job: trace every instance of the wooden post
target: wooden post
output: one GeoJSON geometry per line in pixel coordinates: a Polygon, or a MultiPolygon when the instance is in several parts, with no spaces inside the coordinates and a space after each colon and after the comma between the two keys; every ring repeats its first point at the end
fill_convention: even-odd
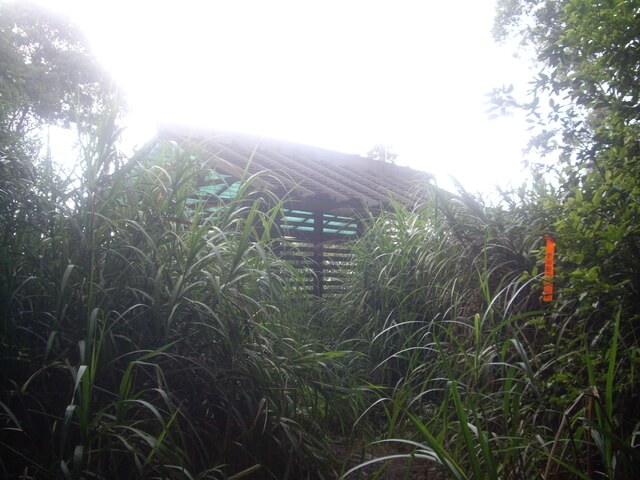
{"type": "Polygon", "coordinates": [[[315,278],[313,294],[319,297],[323,296],[324,279],[323,274],[323,266],[324,262],[323,255],[323,246],[324,216],[322,212],[314,212],[314,270],[315,278]]]}

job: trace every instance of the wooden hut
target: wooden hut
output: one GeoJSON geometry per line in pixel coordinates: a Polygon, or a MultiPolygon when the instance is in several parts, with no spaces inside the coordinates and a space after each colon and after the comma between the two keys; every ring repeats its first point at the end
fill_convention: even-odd
{"type": "Polygon", "coordinates": [[[161,129],[161,139],[173,141],[186,148],[191,148],[212,166],[213,176],[209,185],[204,185],[200,192],[222,200],[233,198],[244,179],[257,174],[252,186],[285,201],[279,221],[279,232],[283,239],[281,254],[309,273],[307,282],[313,294],[320,296],[338,292],[342,283],[341,273],[345,264],[351,260],[348,242],[356,238],[362,227],[360,219],[367,212],[375,213],[390,207],[392,202],[413,206],[420,186],[429,185],[434,177],[424,172],[351,154],[347,154],[304,145],[242,134],[170,127],[161,129]]]}

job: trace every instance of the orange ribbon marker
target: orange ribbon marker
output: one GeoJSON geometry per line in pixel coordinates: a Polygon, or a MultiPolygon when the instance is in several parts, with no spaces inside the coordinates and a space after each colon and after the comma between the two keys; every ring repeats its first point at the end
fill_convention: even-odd
{"type": "Polygon", "coordinates": [[[549,235],[545,235],[546,240],[545,263],[545,268],[543,284],[543,301],[548,302],[553,301],[553,292],[554,286],[553,282],[554,274],[554,265],[555,243],[554,239],[549,235]]]}

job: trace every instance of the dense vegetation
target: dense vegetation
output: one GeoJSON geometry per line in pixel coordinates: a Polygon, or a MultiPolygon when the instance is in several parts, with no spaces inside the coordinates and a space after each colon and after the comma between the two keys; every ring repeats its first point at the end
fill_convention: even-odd
{"type": "MultiPolygon", "coordinates": [[[[525,107],[542,126],[534,146],[561,152],[556,162],[539,166],[534,184],[503,195],[501,205],[489,206],[462,191],[452,199],[425,184],[412,210],[400,207],[366,219],[366,233],[354,245],[354,265],[343,297],[318,300],[302,293],[297,271],[275,255],[274,219],[281,200],[258,195],[248,178],[236,199],[213,212],[191,199],[207,170],[196,154],[159,142],[126,159],[117,152],[117,109],[104,90],[85,106],[79,178],[57,176],[49,161],[35,158],[35,137],[10,122],[18,110],[35,126],[41,120],[17,78],[32,78],[17,67],[20,47],[12,55],[15,75],[2,77],[0,204],[0,473],[7,478],[364,478],[383,478],[403,464],[408,478],[632,478],[640,463],[640,302],[640,258],[639,5],[637,1],[590,3],[576,0],[552,1],[501,1],[498,33],[523,32],[535,51],[541,70],[528,101],[501,96],[502,104],[525,107]],[[541,302],[545,233],[557,241],[557,276],[554,302],[541,302]],[[525,28],[533,17],[537,28],[525,28]]],[[[3,23],[2,49],[12,43],[3,23]]]]}

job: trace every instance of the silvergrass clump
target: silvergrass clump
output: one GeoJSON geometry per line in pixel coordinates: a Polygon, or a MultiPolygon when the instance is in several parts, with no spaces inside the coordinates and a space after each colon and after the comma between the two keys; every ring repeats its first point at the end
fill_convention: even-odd
{"type": "Polygon", "coordinates": [[[348,353],[325,347],[308,335],[304,311],[313,311],[309,301],[295,286],[297,271],[271,253],[273,222],[281,201],[256,194],[248,177],[236,197],[223,205],[198,199],[196,193],[212,169],[190,152],[169,144],[156,144],[123,163],[117,160],[115,118],[109,118],[84,141],[81,178],[65,190],[53,185],[54,179],[37,177],[42,213],[27,224],[20,219],[27,214],[27,205],[15,209],[3,223],[2,376],[0,423],[1,469],[5,477],[196,478],[274,478],[333,477],[336,464],[328,431],[345,431],[354,412],[349,388],[342,388],[339,379],[346,372],[342,360],[348,353]]]}
{"type": "Polygon", "coordinates": [[[1,303],[2,393],[0,400],[0,467],[5,477],[198,478],[330,478],[361,475],[384,478],[390,462],[407,459],[406,477],[429,465],[452,478],[563,478],[628,478],[638,463],[638,423],[634,411],[638,370],[633,302],[621,297],[618,307],[588,310],[576,295],[571,275],[559,275],[557,300],[551,305],[540,304],[542,237],[548,227],[550,194],[542,186],[505,199],[504,207],[488,207],[463,192],[457,198],[433,193],[412,211],[399,206],[364,220],[368,228],[354,246],[347,287],[341,297],[315,299],[303,293],[301,273],[274,254],[279,242],[275,221],[283,202],[253,188],[256,176],[244,178],[236,196],[222,201],[206,190],[217,160],[159,141],[125,162],[113,146],[118,133],[113,116],[85,140],[80,179],[68,182],[34,171],[33,184],[4,182],[3,187],[31,193],[2,211],[1,303]]]}
{"type": "MultiPolygon", "coordinates": [[[[432,198],[414,212],[397,207],[395,212],[370,221],[370,228],[354,249],[356,270],[344,315],[346,331],[353,332],[366,356],[372,383],[370,405],[358,422],[375,424],[373,439],[386,441],[385,455],[370,455],[369,460],[346,470],[345,477],[356,477],[362,469],[369,472],[374,464],[385,465],[400,458],[407,458],[407,476],[415,474],[415,464],[439,464],[442,474],[455,478],[528,478],[541,475],[545,478],[629,478],[639,459],[636,438],[638,428],[626,430],[621,416],[632,407],[623,387],[615,387],[616,378],[635,373],[629,366],[633,348],[619,358],[621,316],[616,314],[611,335],[607,335],[609,324],[603,324],[599,336],[594,337],[581,316],[568,313],[563,295],[550,307],[539,302],[541,279],[536,266],[547,219],[534,192],[521,190],[518,197],[505,197],[506,208],[487,208],[464,192],[456,199],[432,198]],[[600,337],[610,339],[603,356],[600,337]],[[568,381],[577,382],[563,393],[568,381]]],[[[378,452],[379,442],[370,448],[378,452]]]]}

